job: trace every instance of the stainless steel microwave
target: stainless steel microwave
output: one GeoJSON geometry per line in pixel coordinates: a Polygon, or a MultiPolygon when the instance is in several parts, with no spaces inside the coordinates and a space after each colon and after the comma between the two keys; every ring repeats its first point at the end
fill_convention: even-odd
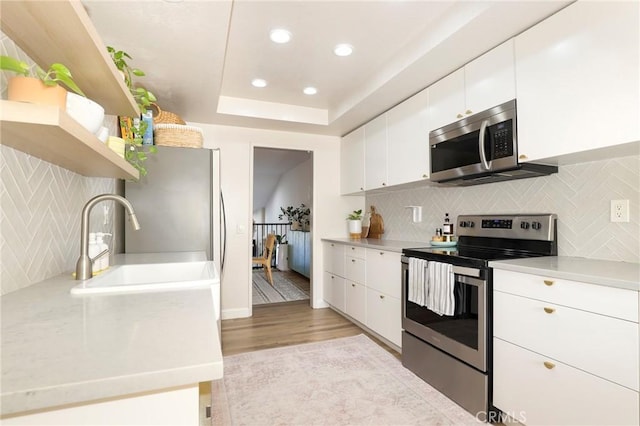
{"type": "Polygon", "coordinates": [[[556,166],[527,163],[519,163],[518,158],[516,99],[505,103],[430,132],[429,137],[430,146],[431,180],[440,183],[463,186],[508,180],[542,176],[557,172],[556,166]]]}

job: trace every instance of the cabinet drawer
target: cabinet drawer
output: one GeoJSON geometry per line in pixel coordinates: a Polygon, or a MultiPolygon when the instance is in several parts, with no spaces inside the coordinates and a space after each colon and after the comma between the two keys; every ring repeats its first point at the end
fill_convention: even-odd
{"type": "Polygon", "coordinates": [[[400,299],[386,295],[377,291],[367,288],[366,291],[366,301],[367,319],[366,324],[369,328],[398,346],[401,346],[402,325],[401,324],[401,304],[400,299]]]}
{"type": "Polygon", "coordinates": [[[366,324],[366,294],[364,285],[359,284],[351,281],[346,281],[346,314],[363,324],[366,324]]]}
{"type": "Polygon", "coordinates": [[[493,404],[519,421],[528,425],[637,425],[639,420],[639,400],[637,392],[579,370],[552,359],[524,349],[494,337],[494,355],[493,404]]]}
{"type": "Polygon", "coordinates": [[[550,303],[494,291],[494,336],[555,359],[567,364],[635,390],[639,390],[639,329],[637,323],[609,317],[550,303]]]}
{"type": "Polygon", "coordinates": [[[345,275],[345,246],[337,243],[325,242],[324,245],[324,257],[325,271],[330,272],[339,276],[344,277],[345,275]]]}
{"type": "Polygon", "coordinates": [[[504,292],[545,301],[552,303],[571,307],[631,321],[638,322],[638,294],[634,291],[608,287],[530,274],[494,269],[494,289],[504,292]]]}
{"type": "Polygon", "coordinates": [[[336,309],[342,312],[345,312],[345,279],[329,272],[324,272],[324,281],[323,292],[324,300],[336,309]]]}
{"type": "Polygon", "coordinates": [[[367,249],[366,275],[367,279],[366,286],[396,298],[401,298],[401,254],[395,252],[367,249]]]}
{"type": "Polygon", "coordinates": [[[357,283],[364,284],[365,282],[365,277],[366,261],[360,258],[350,257],[352,256],[347,255],[346,258],[345,273],[345,277],[349,280],[353,281],[357,283]]]}
{"type": "Polygon", "coordinates": [[[345,252],[346,256],[348,256],[358,258],[364,260],[366,259],[366,250],[364,247],[352,246],[346,246],[345,248],[345,252]]]}

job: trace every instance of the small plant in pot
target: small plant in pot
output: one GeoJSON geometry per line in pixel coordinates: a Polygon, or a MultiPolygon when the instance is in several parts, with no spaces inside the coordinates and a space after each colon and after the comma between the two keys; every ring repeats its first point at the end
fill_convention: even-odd
{"type": "Polygon", "coordinates": [[[30,66],[25,62],[9,56],[0,56],[0,69],[13,72],[18,75],[10,79],[8,83],[8,100],[53,105],[58,106],[63,109],[66,109],[66,98],[67,92],[63,85],[79,95],[85,96],[81,89],[76,84],[69,69],[61,63],[54,63],[46,71],[36,65],[32,71],[30,66]]]}
{"type": "Polygon", "coordinates": [[[349,235],[351,239],[360,239],[362,232],[362,209],[358,209],[360,210],[355,210],[347,216],[349,235]]]}
{"type": "Polygon", "coordinates": [[[287,208],[281,207],[282,214],[278,216],[279,220],[283,220],[285,216],[291,223],[291,230],[297,230],[308,231],[310,223],[310,209],[303,204],[301,204],[300,207],[295,208],[292,206],[288,206],[287,208]]]}
{"type": "Polygon", "coordinates": [[[275,234],[277,246],[276,244],[276,266],[279,270],[284,271],[288,271],[288,242],[285,234],[281,235],[275,234]]]}

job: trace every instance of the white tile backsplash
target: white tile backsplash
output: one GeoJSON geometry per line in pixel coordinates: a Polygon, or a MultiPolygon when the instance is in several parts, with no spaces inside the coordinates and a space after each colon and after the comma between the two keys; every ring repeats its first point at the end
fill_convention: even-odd
{"type": "Polygon", "coordinates": [[[436,228],[441,227],[445,212],[454,218],[460,214],[505,213],[556,213],[558,217],[558,250],[560,255],[633,262],[640,262],[640,156],[632,156],[559,167],[559,173],[544,177],[481,185],[463,188],[425,187],[395,190],[366,196],[366,207],[374,205],[384,219],[385,231],[383,238],[428,243],[436,228]],[[609,223],[610,201],[614,199],[630,199],[631,222],[627,223],[609,223]],[[411,205],[423,205],[423,222],[412,223],[411,210],[404,207],[411,205]]]}

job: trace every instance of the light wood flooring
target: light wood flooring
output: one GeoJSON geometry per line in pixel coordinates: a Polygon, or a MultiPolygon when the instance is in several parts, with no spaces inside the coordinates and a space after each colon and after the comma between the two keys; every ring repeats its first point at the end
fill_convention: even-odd
{"type": "Polygon", "coordinates": [[[365,334],[399,359],[400,354],[360,328],[330,308],[316,309],[311,308],[308,300],[253,306],[253,317],[227,320],[222,320],[222,350],[224,356],[264,349],[333,339],[361,334],[365,334]]]}

